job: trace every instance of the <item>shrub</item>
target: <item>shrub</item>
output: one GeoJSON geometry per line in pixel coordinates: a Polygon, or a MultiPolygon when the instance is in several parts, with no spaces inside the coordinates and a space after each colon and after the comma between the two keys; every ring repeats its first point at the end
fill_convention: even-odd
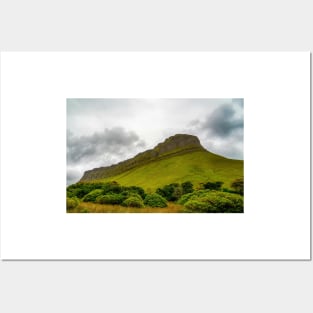
{"type": "Polygon", "coordinates": [[[66,193],[67,198],[71,198],[75,197],[75,192],[74,194],[73,190],[68,190],[67,188],[66,193]]]}
{"type": "Polygon", "coordinates": [[[182,196],[178,201],[177,203],[180,204],[184,205],[189,199],[193,194],[191,193],[186,194],[182,195],[182,196]]]}
{"type": "Polygon", "coordinates": [[[78,199],[74,197],[75,198],[67,198],[66,201],[66,208],[69,210],[76,208],[79,204],[79,200],[78,199]]]}
{"type": "Polygon", "coordinates": [[[205,189],[214,190],[220,190],[222,185],[223,185],[223,182],[216,181],[218,182],[207,182],[203,184],[203,188],[205,189]]]}
{"type": "Polygon", "coordinates": [[[181,185],[182,189],[182,194],[186,194],[191,193],[194,191],[193,186],[193,184],[189,181],[185,181],[187,182],[183,182],[181,185]]]}
{"type": "MultiPolygon", "coordinates": [[[[216,192],[212,192],[207,195],[201,198],[199,198],[199,201],[206,204],[206,208],[201,208],[201,211],[206,212],[214,213],[219,212],[221,213],[231,211],[233,204],[231,200],[224,197],[223,195],[215,193],[216,192]]],[[[188,203],[187,201],[186,206],[188,203]]]]}
{"type": "Polygon", "coordinates": [[[207,191],[203,190],[200,190],[196,191],[192,192],[194,193],[189,193],[184,195],[179,199],[177,203],[183,205],[190,199],[193,198],[191,199],[196,199],[202,195],[207,193],[207,191]]]}
{"type": "Polygon", "coordinates": [[[166,185],[161,188],[156,189],[156,193],[160,195],[169,201],[175,201],[179,199],[183,193],[182,188],[178,183],[171,183],[173,184],[166,185]]]}
{"type": "Polygon", "coordinates": [[[114,181],[110,182],[104,183],[102,183],[102,187],[103,191],[104,194],[115,193],[117,194],[122,192],[123,191],[123,187],[118,183],[114,181]]]}
{"type": "Polygon", "coordinates": [[[152,194],[147,195],[144,201],[144,204],[151,207],[167,207],[167,202],[165,198],[160,195],[156,193],[152,194]]]}
{"type": "Polygon", "coordinates": [[[124,199],[123,195],[119,194],[107,194],[105,195],[101,195],[96,198],[96,202],[102,204],[120,204],[122,203],[124,199]]]}
{"type": "Polygon", "coordinates": [[[174,188],[173,192],[171,196],[171,201],[176,201],[181,198],[181,197],[183,194],[183,190],[181,186],[180,185],[175,187],[174,188]]]}
{"type": "Polygon", "coordinates": [[[92,186],[90,184],[78,183],[76,184],[74,184],[67,187],[67,196],[70,197],[74,197],[81,198],[87,194],[92,190],[92,186]]]}
{"type": "Polygon", "coordinates": [[[127,199],[123,201],[122,205],[129,207],[133,207],[140,208],[144,207],[144,203],[142,199],[139,195],[134,195],[127,198],[127,199]]]}
{"type": "Polygon", "coordinates": [[[228,199],[232,202],[232,207],[230,211],[233,212],[243,212],[243,208],[244,204],[243,196],[238,194],[224,193],[223,192],[223,196],[228,199]]]}
{"type": "Polygon", "coordinates": [[[234,180],[231,185],[232,188],[238,193],[242,195],[243,195],[244,191],[244,182],[243,178],[239,178],[235,180],[234,180]]]}
{"type": "Polygon", "coordinates": [[[140,191],[140,195],[136,190],[132,189],[127,190],[129,189],[125,190],[120,194],[124,197],[124,201],[125,200],[130,197],[132,196],[139,197],[142,201],[143,197],[141,194],[142,194],[140,191]]]}
{"type": "Polygon", "coordinates": [[[165,189],[160,188],[157,188],[156,191],[156,193],[160,195],[165,198],[166,198],[166,194],[164,190],[165,189]]]}
{"type": "Polygon", "coordinates": [[[103,194],[103,190],[101,189],[96,189],[90,192],[82,198],[82,201],[89,202],[95,202],[97,197],[103,194]]]}
{"type": "Polygon", "coordinates": [[[136,186],[131,186],[129,187],[123,187],[123,193],[130,195],[132,194],[136,194],[140,195],[141,198],[144,199],[146,195],[144,189],[140,187],[136,186]]]}
{"type": "Polygon", "coordinates": [[[103,184],[101,183],[84,183],[80,182],[69,186],[67,188],[67,196],[70,197],[74,197],[74,196],[81,199],[82,198],[93,190],[101,188],[103,184]]]}
{"type": "Polygon", "coordinates": [[[223,213],[238,213],[243,212],[243,198],[241,195],[218,191],[207,191],[201,194],[197,192],[191,194],[188,199],[184,204],[187,211],[192,212],[205,212],[218,213],[216,212],[223,213]]]}
{"type": "Polygon", "coordinates": [[[222,188],[221,191],[231,193],[237,193],[235,190],[226,188],[222,188]]]}
{"type": "Polygon", "coordinates": [[[209,210],[210,206],[210,205],[204,202],[203,202],[196,200],[189,200],[185,205],[186,211],[189,212],[207,212],[209,210]]]}

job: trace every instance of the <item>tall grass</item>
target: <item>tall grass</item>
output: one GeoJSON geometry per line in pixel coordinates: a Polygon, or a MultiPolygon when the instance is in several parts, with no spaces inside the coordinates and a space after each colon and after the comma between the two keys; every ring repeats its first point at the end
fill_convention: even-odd
{"type": "Polygon", "coordinates": [[[168,207],[164,208],[154,208],[150,207],[138,208],[126,207],[118,205],[100,204],[87,202],[83,202],[75,208],[67,211],[69,213],[183,213],[183,206],[172,202],[168,202],[168,207]]]}

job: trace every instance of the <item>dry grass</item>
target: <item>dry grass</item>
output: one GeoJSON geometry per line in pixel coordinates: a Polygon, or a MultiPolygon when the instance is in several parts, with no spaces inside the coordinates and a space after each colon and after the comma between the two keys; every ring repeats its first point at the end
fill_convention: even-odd
{"type": "Polygon", "coordinates": [[[82,202],[79,206],[74,209],[66,211],[69,213],[183,213],[183,206],[172,202],[168,202],[168,207],[164,208],[154,208],[150,207],[138,208],[126,207],[118,205],[113,205],[101,204],[86,202],[82,202]]]}

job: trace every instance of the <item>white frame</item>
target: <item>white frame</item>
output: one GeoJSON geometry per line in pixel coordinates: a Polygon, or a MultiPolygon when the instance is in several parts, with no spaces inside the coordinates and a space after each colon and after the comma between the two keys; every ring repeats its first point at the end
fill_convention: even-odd
{"type": "Polygon", "coordinates": [[[306,260],[310,257],[310,52],[93,52],[3,52],[1,56],[1,259],[221,259],[225,260],[244,259],[273,259],[306,260]],[[245,214],[65,214],[66,137],[66,98],[121,98],[244,98],[245,130],[244,150],[245,162],[245,214]]]}

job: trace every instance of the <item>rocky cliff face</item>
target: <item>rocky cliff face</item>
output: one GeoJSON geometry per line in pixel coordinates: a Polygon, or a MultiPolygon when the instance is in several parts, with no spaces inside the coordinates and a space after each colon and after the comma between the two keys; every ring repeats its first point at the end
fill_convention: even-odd
{"type": "Polygon", "coordinates": [[[80,181],[81,182],[89,181],[108,177],[117,175],[124,172],[136,167],[161,159],[173,156],[174,155],[182,154],[198,150],[204,150],[198,138],[195,136],[184,134],[177,134],[168,138],[163,142],[158,144],[157,146],[152,149],[138,154],[134,157],[125,161],[123,161],[117,164],[106,167],[102,167],[93,169],[85,172],[83,176],[80,181]]]}
{"type": "Polygon", "coordinates": [[[202,147],[198,138],[198,137],[190,135],[182,134],[177,134],[168,138],[163,142],[157,145],[153,150],[158,151],[160,155],[179,149],[184,149],[194,147],[198,148],[202,147]]]}

